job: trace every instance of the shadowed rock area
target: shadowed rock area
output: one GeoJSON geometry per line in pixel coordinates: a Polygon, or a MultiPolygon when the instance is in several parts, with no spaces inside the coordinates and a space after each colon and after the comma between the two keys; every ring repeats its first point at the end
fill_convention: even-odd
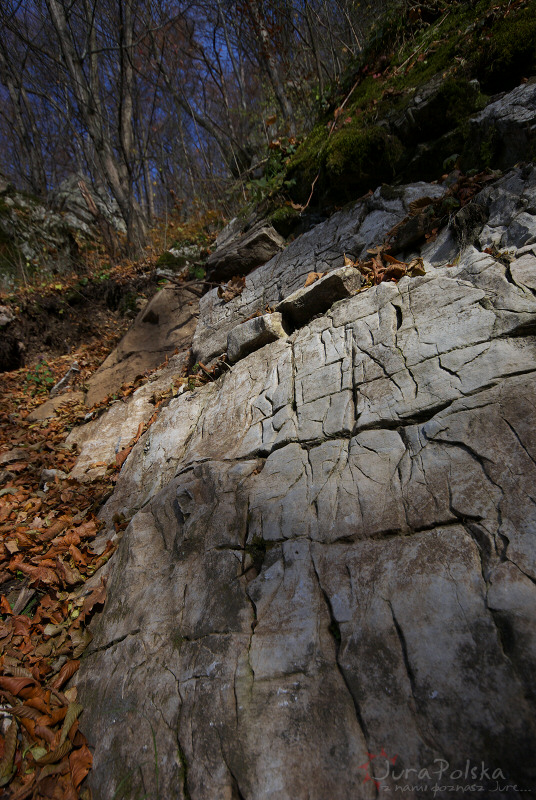
{"type": "MultiPolygon", "coordinates": [[[[519,166],[485,187],[472,201],[480,208],[468,243],[453,223],[403,257],[422,256],[426,274],[358,289],[290,333],[243,356],[216,381],[172,400],[134,447],[101,514],[112,538],[114,514],[131,519],[109,568],[108,598],[77,679],[95,765],[89,777],[94,798],[174,798],[198,800],[360,800],[395,796],[448,798],[456,781],[494,798],[520,798],[534,788],[536,634],[533,623],[535,602],[536,366],[536,169],[519,166]]],[[[415,184],[388,192],[385,187],[302,236],[248,276],[243,294],[224,304],[213,289],[202,298],[194,343],[196,358],[208,359],[225,351],[229,332],[267,304],[279,303],[302,286],[309,271],[330,272],[378,245],[420,197],[440,198],[445,190],[441,185],[415,184]]],[[[100,421],[83,446],[102,440],[105,423],[100,421]]]]}

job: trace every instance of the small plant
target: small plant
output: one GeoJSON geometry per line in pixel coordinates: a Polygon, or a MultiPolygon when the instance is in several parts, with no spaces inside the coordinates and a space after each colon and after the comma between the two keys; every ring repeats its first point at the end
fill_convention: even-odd
{"type": "Polygon", "coordinates": [[[32,396],[45,393],[49,391],[55,383],[55,378],[49,365],[43,358],[26,374],[25,383],[25,391],[29,392],[32,396]]]}
{"type": "Polygon", "coordinates": [[[97,282],[102,282],[106,281],[110,279],[110,272],[109,265],[105,263],[104,267],[108,267],[108,269],[103,268],[96,272],[94,276],[93,275],[93,280],[97,282]]]}
{"type": "Polygon", "coordinates": [[[194,264],[189,267],[188,274],[191,279],[202,280],[206,277],[206,272],[204,268],[200,265],[194,264]]]}

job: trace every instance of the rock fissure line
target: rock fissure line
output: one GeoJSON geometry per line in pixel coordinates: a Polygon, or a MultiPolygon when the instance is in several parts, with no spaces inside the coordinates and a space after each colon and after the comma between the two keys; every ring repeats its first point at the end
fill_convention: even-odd
{"type": "Polygon", "coordinates": [[[394,629],[396,634],[402,656],[402,659],[407,676],[411,694],[411,698],[407,704],[422,741],[433,751],[441,754],[441,749],[437,742],[435,742],[434,737],[422,728],[419,710],[418,691],[415,675],[409,659],[406,639],[401,626],[398,620],[391,600],[387,598],[382,598],[389,607],[394,629]]]}
{"type": "Polygon", "coordinates": [[[525,445],[515,428],[505,416],[502,416],[502,418],[505,423],[512,432],[521,447],[526,454],[530,461],[536,465],[536,460],[531,454],[525,445]]]}
{"type": "MultiPolygon", "coordinates": [[[[333,639],[335,654],[335,664],[350,697],[356,720],[361,732],[368,751],[369,747],[368,743],[369,737],[368,729],[363,717],[358,701],[353,692],[343,668],[339,661],[340,639],[341,635],[340,631],[340,627],[333,610],[329,595],[322,585],[315,559],[313,554],[311,554],[311,561],[321,595],[323,597],[330,621],[330,633],[333,639]],[[338,632],[338,637],[335,633],[338,632]]],[[[375,796],[378,796],[376,791],[375,796]]]]}
{"type": "Polygon", "coordinates": [[[220,744],[220,752],[225,765],[231,778],[232,788],[235,796],[231,800],[247,800],[240,789],[238,779],[226,756],[224,746],[222,739],[221,732],[216,728],[220,744]]]}
{"type": "Polygon", "coordinates": [[[134,636],[141,633],[141,629],[137,628],[132,631],[127,633],[120,637],[116,638],[104,645],[89,650],[85,656],[86,659],[100,652],[102,652],[111,648],[122,642],[130,636],[134,636]]]}

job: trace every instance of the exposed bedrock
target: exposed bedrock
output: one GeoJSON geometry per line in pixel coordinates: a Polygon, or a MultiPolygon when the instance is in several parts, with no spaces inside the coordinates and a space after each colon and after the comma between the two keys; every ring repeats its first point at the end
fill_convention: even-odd
{"type": "MultiPolygon", "coordinates": [[[[461,253],[448,231],[422,249],[427,274],[360,290],[289,334],[245,356],[215,382],[172,400],[132,450],[102,515],[112,533],[115,513],[131,519],[110,566],[108,600],[78,677],[84,726],[95,754],[90,784],[97,799],[144,797],[202,800],[355,800],[391,797],[405,785],[404,797],[447,798],[452,781],[482,787],[483,796],[514,799],[535,788],[535,675],[536,387],[536,214],[534,172],[517,169],[480,194],[488,222],[461,253]],[[481,251],[491,240],[510,252],[509,259],[481,251]]],[[[215,354],[221,337],[251,314],[255,303],[283,299],[302,285],[309,270],[339,267],[352,228],[353,259],[371,244],[363,230],[377,211],[370,207],[339,213],[249,276],[243,296],[219,307],[211,292],[201,303],[198,346],[215,354]]],[[[375,217],[374,227],[383,234],[401,217],[410,190],[402,190],[391,219],[375,217]]]]}

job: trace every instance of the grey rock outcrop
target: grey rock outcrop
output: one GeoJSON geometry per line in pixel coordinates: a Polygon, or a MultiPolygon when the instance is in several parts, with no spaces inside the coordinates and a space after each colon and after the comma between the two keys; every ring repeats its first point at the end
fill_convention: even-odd
{"type": "Polygon", "coordinates": [[[225,304],[214,288],[201,298],[199,320],[193,340],[193,350],[195,358],[206,363],[226,350],[227,333],[239,322],[246,319],[259,310],[264,311],[266,305],[273,306],[303,286],[309,272],[329,272],[343,265],[345,254],[353,259],[365,256],[368,248],[378,244],[392,227],[407,215],[412,202],[423,197],[437,198],[444,194],[445,187],[421,182],[403,187],[379,187],[370,198],[357,202],[352,209],[336,213],[326,222],[314,228],[289,244],[287,248],[247,276],[245,289],[240,296],[225,304]]]}
{"type": "Polygon", "coordinates": [[[16,190],[9,184],[0,196],[0,235],[2,239],[2,257],[0,261],[0,287],[5,288],[11,287],[16,276],[20,278],[36,268],[45,266],[58,272],[72,268],[78,256],[78,246],[75,239],[80,230],[78,225],[74,226],[60,214],[51,210],[40,199],[16,190]]]}
{"type": "MultiPolygon", "coordinates": [[[[311,800],[384,799],[399,791],[409,797],[449,798],[448,783],[470,763],[475,791],[507,800],[534,788],[536,632],[532,620],[535,606],[536,356],[536,260],[529,237],[515,238],[510,200],[501,214],[499,195],[487,203],[489,228],[502,229],[511,257],[483,252],[472,245],[441,262],[439,240],[424,247],[426,275],[378,285],[342,300],[289,336],[249,354],[213,383],[173,399],[134,448],[101,515],[111,533],[115,513],[131,520],[112,562],[107,603],[78,677],[84,729],[95,752],[90,782],[97,800],[143,795],[183,799],[311,800]],[[426,790],[404,789],[420,771],[426,790]]],[[[196,352],[215,354],[224,334],[252,313],[256,304],[282,299],[301,286],[308,272],[338,268],[344,252],[355,258],[377,243],[405,215],[410,199],[443,191],[439,186],[400,188],[389,198],[387,188],[301,237],[271,262],[249,275],[243,295],[224,305],[210,292],[201,303],[196,352]]],[[[520,196],[531,197],[533,172],[516,170],[502,179],[505,187],[520,181],[520,196]]],[[[522,209],[524,230],[535,224],[536,210],[528,200],[522,209]]]]}
{"type": "Polygon", "coordinates": [[[54,191],[50,199],[50,203],[55,210],[64,214],[66,220],[74,227],[80,227],[86,234],[90,235],[96,222],[95,214],[91,210],[79,186],[82,184],[96,210],[115,230],[125,233],[126,227],[118,206],[116,202],[105,189],[93,187],[90,180],[82,174],[74,174],[67,177],[54,191]]]}
{"type": "Polygon", "coordinates": [[[536,141],[536,78],[529,83],[520,85],[512,91],[484,108],[477,116],[470,120],[470,130],[469,137],[472,147],[476,152],[484,145],[487,149],[490,156],[494,156],[495,165],[503,169],[511,167],[517,162],[529,158],[536,141]]]}

